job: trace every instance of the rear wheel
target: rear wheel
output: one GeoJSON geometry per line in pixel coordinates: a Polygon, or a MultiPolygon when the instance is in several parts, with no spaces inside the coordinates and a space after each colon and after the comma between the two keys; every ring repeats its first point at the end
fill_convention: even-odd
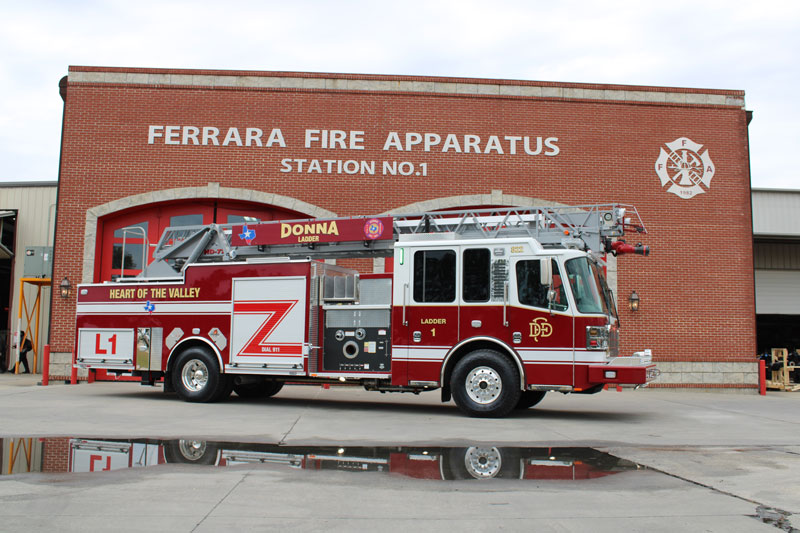
{"type": "Polygon", "coordinates": [[[216,395],[211,401],[213,402],[222,401],[228,398],[232,393],[234,384],[232,376],[224,374],[223,373],[220,377],[222,383],[220,387],[219,387],[216,395]]]}
{"type": "Polygon", "coordinates": [[[478,417],[503,417],[513,410],[519,401],[521,390],[518,370],[505,356],[493,350],[478,350],[469,354],[457,363],[452,375],[451,388],[454,399],[458,407],[469,416],[478,417]]]}
{"type": "Polygon", "coordinates": [[[174,389],[181,399],[191,402],[210,402],[220,400],[224,394],[228,382],[220,373],[219,366],[216,358],[205,349],[200,347],[191,347],[182,352],[178,357],[172,376],[174,389]]]}
{"type": "Polygon", "coordinates": [[[527,409],[536,405],[545,397],[546,391],[522,391],[518,402],[515,408],[520,410],[527,409]]]}
{"type": "Polygon", "coordinates": [[[265,381],[260,382],[239,384],[233,384],[233,389],[237,395],[243,398],[264,398],[273,396],[281,390],[284,384],[283,382],[275,381],[265,381]]]}

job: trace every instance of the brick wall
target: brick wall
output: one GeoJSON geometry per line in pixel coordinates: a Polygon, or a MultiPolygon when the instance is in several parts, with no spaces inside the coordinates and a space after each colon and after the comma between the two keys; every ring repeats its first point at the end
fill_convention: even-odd
{"type": "MultiPolygon", "coordinates": [[[[285,196],[344,215],[377,213],[441,197],[501,193],[567,204],[614,202],[635,204],[650,233],[640,239],[654,248],[650,258],[623,256],[617,261],[623,353],[650,347],[659,362],[751,363],[755,353],[755,329],[747,123],[741,92],[479,80],[274,73],[242,73],[73,68],[67,98],[53,279],[81,280],[87,209],[143,192],[185,187],[206,187],[209,183],[285,196]],[[662,188],[654,167],[662,146],[682,136],[704,145],[715,165],[715,175],[706,192],[687,200],[662,188]],[[271,130],[279,127],[287,147],[168,145],[161,136],[148,145],[148,125],[217,127],[221,144],[229,127],[237,127],[244,143],[246,127],[263,129],[265,143],[271,130]],[[376,161],[376,175],[296,172],[281,172],[283,159],[376,161]],[[361,149],[304,148],[305,129],[363,131],[361,149]],[[420,144],[410,151],[383,150],[389,132],[398,132],[403,142],[407,132],[439,134],[443,142],[426,153],[420,144]],[[558,155],[526,155],[520,140],[513,155],[504,136],[530,136],[532,142],[557,137],[558,155]],[[484,153],[440,152],[448,133],[457,134],[463,151],[464,135],[479,135],[484,153]],[[382,175],[382,161],[411,162],[425,176],[382,175]],[[640,311],[631,314],[625,301],[634,288],[641,297],[640,311]],[[486,146],[495,134],[504,153],[486,146]]],[[[54,299],[51,340],[53,352],[69,352],[74,342],[74,295],[70,300],[54,299]]]]}
{"type": "Polygon", "coordinates": [[[53,473],[58,473],[69,472],[69,461],[70,449],[69,445],[70,437],[48,437],[41,439],[43,456],[42,463],[42,472],[53,473]]]}

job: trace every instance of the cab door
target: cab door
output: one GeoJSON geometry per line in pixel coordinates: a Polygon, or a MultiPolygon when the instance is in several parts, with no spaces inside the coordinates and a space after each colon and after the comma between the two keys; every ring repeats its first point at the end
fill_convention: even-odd
{"type": "Polygon", "coordinates": [[[396,370],[401,373],[404,365],[407,369],[407,381],[439,382],[441,366],[446,354],[459,340],[459,318],[458,295],[459,280],[457,247],[439,247],[406,248],[408,264],[400,271],[408,273],[407,281],[400,286],[402,306],[400,325],[392,328],[398,333],[392,341],[400,349],[393,351],[393,379],[396,370]],[[395,359],[401,364],[394,366],[395,359]]]}
{"type": "Polygon", "coordinates": [[[511,347],[511,335],[508,326],[503,304],[506,299],[508,276],[508,246],[462,246],[461,253],[460,335],[461,341],[479,337],[497,338],[511,347]]]}
{"type": "Polygon", "coordinates": [[[508,317],[508,324],[512,345],[522,357],[528,384],[562,386],[573,386],[575,357],[574,344],[574,321],[562,279],[562,272],[555,257],[514,258],[511,264],[508,317]],[[552,286],[542,284],[542,272],[548,262],[552,269],[552,286]],[[554,296],[553,301],[548,301],[548,292],[551,288],[554,296]]]}

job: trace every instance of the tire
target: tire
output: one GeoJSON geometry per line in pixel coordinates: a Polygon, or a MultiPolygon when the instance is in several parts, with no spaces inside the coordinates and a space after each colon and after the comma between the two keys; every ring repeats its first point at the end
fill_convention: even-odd
{"type": "Polygon", "coordinates": [[[448,450],[447,457],[448,470],[444,471],[446,480],[468,480],[475,479],[479,480],[498,479],[520,479],[522,470],[519,450],[515,448],[501,448],[489,446],[474,446],[466,448],[455,448],[448,450]]]}
{"type": "Polygon", "coordinates": [[[473,417],[503,417],[512,411],[519,401],[521,391],[519,373],[515,365],[500,353],[492,350],[478,350],[469,354],[457,363],[453,372],[450,386],[456,405],[467,415],[473,417]]]}
{"type": "Polygon", "coordinates": [[[515,408],[519,410],[527,409],[536,405],[545,397],[546,391],[521,391],[520,398],[515,408]]]}
{"type": "Polygon", "coordinates": [[[164,456],[167,463],[172,464],[189,464],[212,465],[216,464],[217,458],[217,446],[211,443],[187,439],[178,439],[165,442],[164,447],[164,456]]]}
{"type": "Polygon", "coordinates": [[[248,383],[238,385],[234,384],[233,389],[239,397],[247,399],[252,398],[265,398],[273,396],[279,392],[283,387],[284,383],[279,381],[270,381],[266,380],[262,382],[248,383]]]}
{"type": "Polygon", "coordinates": [[[228,381],[220,373],[218,362],[207,350],[200,347],[191,347],[182,352],[178,357],[172,374],[174,390],[180,398],[189,402],[212,402],[222,398],[228,381]]]}
{"type": "Polygon", "coordinates": [[[230,397],[234,387],[233,380],[232,376],[223,374],[219,376],[222,381],[222,386],[219,387],[217,395],[210,401],[215,402],[223,401],[230,397]]]}

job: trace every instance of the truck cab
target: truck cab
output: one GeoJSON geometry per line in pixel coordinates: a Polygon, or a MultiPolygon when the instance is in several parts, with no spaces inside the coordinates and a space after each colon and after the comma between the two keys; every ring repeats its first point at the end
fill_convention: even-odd
{"type": "Polygon", "coordinates": [[[649,359],[643,355],[625,359],[618,358],[618,319],[613,295],[606,282],[601,261],[589,252],[566,248],[546,248],[533,239],[454,239],[452,235],[440,234],[433,238],[400,238],[394,257],[394,323],[403,326],[393,328],[393,380],[396,385],[442,387],[445,396],[454,395],[459,406],[470,414],[479,414],[498,402],[516,405],[540,401],[546,391],[589,393],[599,391],[606,383],[646,383],[649,359]],[[609,370],[611,363],[625,367],[609,370]]]}

